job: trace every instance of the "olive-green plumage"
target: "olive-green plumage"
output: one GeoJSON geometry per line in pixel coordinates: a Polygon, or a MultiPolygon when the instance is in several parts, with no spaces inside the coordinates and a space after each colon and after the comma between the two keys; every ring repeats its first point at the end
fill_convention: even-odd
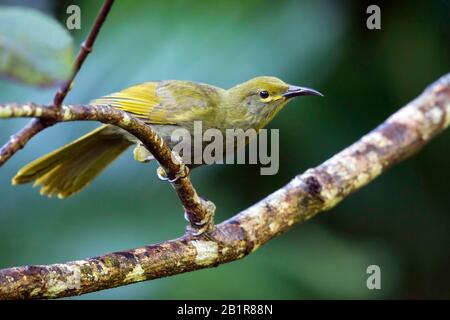
{"type": "MultiPolygon", "coordinates": [[[[273,118],[292,97],[303,95],[321,95],[317,91],[306,88],[291,86],[274,77],[257,77],[227,90],[201,83],[174,80],[143,83],[93,101],[92,104],[108,105],[127,112],[151,125],[164,139],[170,146],[170,135],[173,130],[181,127],[192,131],[194,121],[202,121],[203,130],[214,128],[224,131],[228,129],[261,129],[270,122],[273,118]]],[[[41,185],[41,194],[63,198],[79,191],[86,186],[105,168],[131,145],[138,142],[136,138],[119,128],[109,125],[103,125],[85,136],[32,162],[21,169],[13,179],[13,184],[21,184],[34,181],[35,185],[41,185]]],[[[135,158],[142,159],[142,146],[135,153],[135,158]]]]}

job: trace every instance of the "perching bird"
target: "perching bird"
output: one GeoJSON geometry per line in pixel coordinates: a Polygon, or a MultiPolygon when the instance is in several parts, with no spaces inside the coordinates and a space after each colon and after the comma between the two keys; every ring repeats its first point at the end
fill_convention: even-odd
{"type": "MultiPolygon", "coordinates": [[[[305,95],[322,95],[317,91],[307,88],[289,85],[277,78],[264,76],[255,78],[226,90],[206,84],[176,80],[143,83],[93,101],[93,105],[108,105],[127,112],[151,125],[170,147],[173,147],[170,137],[174,130],[181,127],[187,129],[192,133],[194,121],[202,121],[203,130],[214,128],[221,130],[239,128],[245,130],[252,128],[258,130],[266,126],[283,107],[294,97],[305,95]]],[[[79,139],[32,162],[21,169],[12,180],[13,185],[22,184],[34,181],[35,185],[41,185],[41,194],[49,196],[56,195],[60,198],[65,198],[83,189],[105,168],[131,145],[137,144],[134,154],[137,161],[146,161],[151,159],[151,155],[134,136],[119,128],[111,125],[103,125],[79,139]]]]}

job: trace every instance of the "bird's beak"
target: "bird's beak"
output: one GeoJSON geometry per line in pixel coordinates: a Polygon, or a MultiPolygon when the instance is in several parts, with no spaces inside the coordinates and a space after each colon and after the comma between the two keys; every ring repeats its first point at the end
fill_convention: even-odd
{"type": "Polygon", "coordinates": [[[324,96],[321,93],[313,89],[308,88],[304,87],[289,85],[288,90],[282,95],[286,98],[290,98],[300,96],[312,95],[313,96],[324,96]]]}

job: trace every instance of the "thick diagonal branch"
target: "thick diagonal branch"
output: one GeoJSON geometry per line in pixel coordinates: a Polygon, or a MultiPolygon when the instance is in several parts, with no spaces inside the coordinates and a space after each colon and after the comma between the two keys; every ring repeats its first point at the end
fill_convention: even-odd
{"type": "MultiPolygon", "coordinates": [[[[288,184],[246,210],[217,226],[209,238],[199,239],[189,235],[173,240],[154,245],[61,264],[25,266],[0,270],[0,298],[53,298],[76,295],[124,285],[141,281],[154,279],[218,265],[239,259],[252,252],[274,237],[290,229],[294,224],[305,221],[320,212],[330,209],[347,196],[370,182],[390,167],[416,152],[432,138],[450,125],[450,75],[447,75],[426,89],[423,94],[393,115],[382,124],[352,145],[322,164],[296,177],[288,184]]],[[[0,115],[7,115],[16,112],[0,106],[0,115]]],[[[78,116],[67,111],[67,119],[75,120],[78,116]]],[[[92,118],[100,117],[92,113],[92,118]]]]}

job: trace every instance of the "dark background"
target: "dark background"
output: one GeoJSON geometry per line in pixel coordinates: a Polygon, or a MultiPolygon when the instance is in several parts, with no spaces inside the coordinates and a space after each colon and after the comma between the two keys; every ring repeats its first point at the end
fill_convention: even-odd
{"type": "MultiPolygon", "coordinates": [[[[92,53],[79,75],[66,102],[83,102],[137,83],[157,79],[181,79],[201,81],[227,88],[257,75],[275,75],[291,83],[317,88],[326,98],[303,98],[289,104],[269,126],[280,129],[280,170],[276,176],[259,176],[259,166],[244,165],[203,167],[191,175],[200,194],[214,201],[218,207],[216,220],[221,221],[247,207],[288,182],[293,176],[319,164],[369,131],[406,103],[416,97],[427,85],[449,71],[450,1],[381,3],[381,30],[368,31],[366,8],[371,3],[327,1],[121,1],[116,2],[92,53]]],[[[391,170],[332,210],[294,228],[242,260],[215,268],[86,295],[82,298],[184,299],[189,298],[262,298],[285,299],[322,298],[450,298],[450,207],[449,190],[450,168],[450,134],[446,132],[426,146],[420,153],[391,170]],[[382,274],[382,290],[369,291],[366,287],[366,267],[372,264],[380,265],[382,274]]],[[[10,186],[10,179],[19,168],[31,160],[68,142],[96,126],[92,123],[69,123],[56,126],[39,135],[0,170],[0,267],[62,262],[140,246],[176,237],[183,233],[185,225],[177,198],[169,185],[158,181],[155,175],[156,164],[146,166],[134,162],[130,151],[109,168],[85,191],[64,201],[40,197],[37,189],[10,186]]],[[[51,102],[55,89],[34,88],[0,79],[0,101],[30,102],[51,102]]],[[[64,25],[67,16],[64,11],[71,1],[0,1],[0,3],[33,6],[53,15],[64,25]]],[[[71,32],[79,44],[88,31],[100,5],[101,1],[78,1],[82,15],[82,30],[71,32]]],[[[26,120],[9,120],[0,122],[0,140],[5,142],[26,120]]]]}

